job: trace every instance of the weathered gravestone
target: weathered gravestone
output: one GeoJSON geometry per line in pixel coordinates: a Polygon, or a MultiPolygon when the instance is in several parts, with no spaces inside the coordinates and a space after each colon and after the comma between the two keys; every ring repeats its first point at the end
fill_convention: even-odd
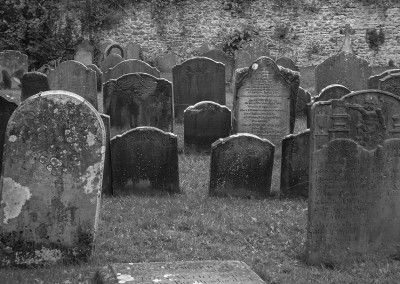
{"type": "Polygon", "coordinates": [[[310,132],[309,129],[297,134],[292,134],[285,137],[282,141],[281,177],[280,187],[282,196],[297,196],[306,197],[308,196],[309,182],[309,162],[310,158],[309,155],[310,151],[309,147],[310,139],[310,132]]]}
{"type": "Polygon", "coordinates": [[[225,87],[225,68],[223,64],[206,57],[196,57],[188,60],[179,65],[176,65],[173,69],[173,85],[174,97],[175,117],[179,120],[183,120],[183,112],[188,106],[193,105],[201,101],[212,101],[224,105],[226,104],[225,87]]]}
{"type": "Polygon", "coordinates": [[[172,82],[172,68],[176,65],[180,63],[180,61],[178,57],[173,53],[168,53],[161,56],[157,57],[157,67],[159,71],[160,69],[160,77],[168,80],[172,82]]]}
{"type": "MultiPolygon", "coordinates": [[[[120,55],[113,53],[109,54],[111,55],[106,56],[100,65],[100,70],[104,73],[109,70],[108,69],[112,68],[124,60],[120,55]]],[[[105,82],[104,79],[103,82],[105,82]]]]}
{"type": "Polygon", "coordinates": [[[224,138],[229,136],[231,128],[231,110],[225,106],[222,106],[216,103],[208,101],[203,101],[187,108],[184,112],[184,137],[185,151],[193,149],[202,152],[210,152],[211,148],[211,144],[220,138],[224,138]]]}
{"type": "Polygon", "coordinates": [[[23,75],[21,81],[21,99],[20,97],[21,102],[34,95],[40,92],[49,90],[49,86],[47,78],[47,75],[43,74],[44,73],[37,72],[33,71],[35,72],[28,72],[23,75]]]}
{"type": "Polygon", "coordinates": [[[96,79],[97,93],[99,93],[103,90],[102,89],[103,79],[102,81],[103,74],[99,67],[97,65],[93,64],[90,64],[86,67],[96,72],[96,79]]]}
{"type": "Polygon", "coordinates": [[[12,100],[8,97],[7,97],[0,95],[0,168],[2,164],[3,152],[5,135],[8,121],[14,111],[17,107],[18,106],[17,102],[12,100]]]}
{"type": "Polygon", "coordinates": [[[27,55],[23,54],[19,51],[8,50],[0,52],[0,95],[14,97],[16,101],[20,101],[21,89],[21,80],[24,73],[28,72],[28,59],[27,55]]]}
{"type": "Polygon", "coordinates": [[[201,55],[201,56],[209,58],[214,60],[214,61],[223,63],[225,66],[225,82],[229,84],[232,80],[233,72],[235,66],[234,61],[234,59],[221,50],[214,49],[207,52],[201,55]]]}
{"type": "Polygon", "coordinates": [[[113,191],[139,193],[145,193],[149,194],[159,191],[165,191],[173,193],[179,193],[178,151],[177,148],[177,136],[154,127],[139,127],[126,132],[122,135],[117,135],[111,139],[112,180],[113,184],[113,191]]]}
{"type": "Polygon", "coordinates": [[[400,72],[398,73],[392,73],[380,79],[379,80],[379,87],[377,87],[381,90],[389,92],[396,95],[400,97],[400,72]]]}
{"type": "Polygon", "coordinates": [[[291,69],[291,70],[299,72],[300,71],[299,68],[290,58],[286,57],[281,57],[276,60],[276,64],[285,68],[291,69]]]}
{"type": "Polygon", "coordinates": [[[377,75],[372,76],[368,78],[368,89],[379,89],[379,83],[380,79],[384,78],[385,77],[390,74],[395,73],[400,73],[400,69],[390,69],[392,70],[387,70],[377,75]]]}
{"type": "Polygon", "coordinates": [[[256,38],[256,40],[248,42],[247,44],[240,49],[236,50],[235,53],[235,69],[243,68],[248,67],[255,61],[259,58],[263,56],[270,56],[270,53],[269,48],[267,42],[261,41],[263,40],[257,40],[256,38]]]}
{"type": "Polygon", "coordinates": [[[251,270],[249,266],[243,262],[230,260],[226,261],[217,261],[210,260],[206,261],[189,261],[169,262],[147,263],[135,263],[113,264],[104,267],[96,272],[93,283],[98,284],[113,284],[124,283],[128,284],[151,283],[169,284],[174,283],[185,283],[202,284],[221,283],[260,284],[265,283],[255,272],[251,270]]]}
{"type": "Polygon", "coordinates": [[[96,72],[79,62],[71,60],[63,62],[57,66],[55,70],[50,71],[47,77],[50,89],[51,90],[62,90],[71,92],[76,94],[82,97],[88,101],[97,109],[97,89],[96,72]]]}
{"type": "Polygon", "coordinates": [[[89,41],[85,39],[77,46],[76,51],[74,58],[74,60],[79,62],[85,65],[88,65],[93,63],[94,48],[89,41]]]}
{"type": "Polygon", "coordinates": [[[149,74],[157,78],[161,77],[160,76],[160,71],[156,69],[157,68],[151,66],[147,63],[143,61],[134,59],[129,59],[131,60],[125,60],[119,63],[112,68],[108,69],[103,75],[103,78],[104,82],[108,82],[108,81],[113,79],[117,79],[122,76],[131,73],[135,73],[140,72],[149,74]]]}
{"type": "Polygon", "coordinates": [[[269,196],[271,187],[271,180],[274,158],[275,147],[269,140],[260,138],[254,135],[245,133],[241,133],[222,139],[220,139],[212,144],[211,154],[210,181],[209,194],[213,196],[257,197],[265,197],[269,196]]]}
{"type": "Polygon", "coordinates": [[[31,97],[24,101],[13,114],[8,124],[5,140],[4,158],[0,183],[1,190],[0,221],[0,248],[1,252],[0,266],[13,265],[27,266],[41,264],[87,260],[93,248],[98,220],[102,181],[105,147],[105,129],[100,117],[92,105],[75,94],[64,91],[47,91],[31,97]]]}
{"type": "Polygon", "coordinates": [[[308,215],[309,219],[307,243],[307,261],[312,264],[326,264],[333,265],[371,257],[387,257],[399,253],[400,235],[400,181],[398,177],[400,172],[400,99],[391,93],[375,90],[365,90],[350,93],[340,100],[333,100],[314,104],[311,112],[310,182],[308,215]]]}
{"type": "Polygon", "coordinates": [[[296,118],[299,117],[307,117],[308,111],[308,105],[311,101],[311,95],[309,91],[305,90],[301,87],[298,88],[297,96],[296,109],[295,114],[296,118]]]}
{"type": "Polygon", "coordinates": [[[102,120],[105,127],[106,138],[106,142],[104,166],[103,174],[102,189],[102,193],[108,195],[113,195],[112,184],[112,179],[111,160],[111,154],[110,147],[111,147],[110,143],[111,137],[110,132],[111,128],[110,123],[110,117],[107,115],[103,114],[99,114],[102,120]]]}
{"type": "Polygon", "coordinates": [[[140,58],[141,46],[137,43],[135,43],[131,41],[129,41],[125,46],[125,59],[133,59],[140,60],[140,58]]]}
{"type": "Polygon", "coordinates": [[[295,112],[297,97],[297,92],[299,85],[299,73],[288,69],[279,67],[270,57],[262,57],[253,63],[251,67],[245,71],[237,74],[236,80],[236,86],[234,96],[232,124],[234,133],[250,133],[269,140],[276,145],[280,145],[282,138],[288,134],[293,132],[295,120],[295,112]]]}
{"type": "Polygon", "coordinates": [[[161,129],[165,131],[173,131],[173,104],[172,87],[170,82],[164,79],[157,78],[145,73],[132,73],[123,76],[115,80],[111,80],[104,84],[103,94],[104,96],[104,110],[106,114],[110,116],[111,122],[111,137],[117,134],[121,134],[126,131],[139,126],[153,126],[161,129]]]}

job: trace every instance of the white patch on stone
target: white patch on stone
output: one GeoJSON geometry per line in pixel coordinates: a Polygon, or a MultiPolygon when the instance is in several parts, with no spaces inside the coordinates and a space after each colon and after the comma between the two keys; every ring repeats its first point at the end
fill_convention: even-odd
{"type": "Polygon", "coordinates": [[[90,194],[97,188],[101,188],[95,184],[95,180],[97,177],[97,183],[101,182],[100,176],[99,174],[102,170],[102,163],[100,162],[93,165],[94,166],[89,166],[86,171],[86,174],[80,178],[83,183],[85,183],[84,186],[84,190],[85,194],[90,194]]]}
{"type": "Polygon", "coordinates": [[[117,276],[118,282],[118,283],[122,283],[121,284],[129,281],[133,281],[134,279],[131,275],[127,274],[122,274],[118,273],[119,275],[117,276]]]}
{"type": "Polygon", "coordinates": [[[96,136],[92,133],[90,131],[87,135],[86,141],[89,146],[91,146],[95,145],[95,140],[96,136]]]}
{"type": "Polygon", "coordinates": [[[12,134],[9,138],[10,143],[11,142],[15,142],[17,140],[17,136],[13,135],[12,134]]]}
{"type": "Polygon", "coordinates": [[[153,282],[157,283],[163,281],[160,279],[156,279],[152,280],[153,282]]]}
{"type": "Polygon", "coordinates": [[[9,220],[18,217],[22,210],[23,205],[30,199],[32,195],[28,187],[25,187],[15,182],[12,178],[4,177],[3,182],[3,188],[2,199],[1,203],[6,205],[3,210],[4,212],[4,219],[3,223],[7,224],[9,220]]]}
{"type": "Polygon", "coordinates": [[[257,70],[258,68],[258,64],[256,63],[255,62],[252,66],[253,71],[254,70],[257,70]]]}

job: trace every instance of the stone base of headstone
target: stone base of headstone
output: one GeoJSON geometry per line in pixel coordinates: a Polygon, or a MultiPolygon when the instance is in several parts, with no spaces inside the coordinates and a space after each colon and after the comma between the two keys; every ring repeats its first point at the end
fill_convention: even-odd
{"type": "Polygon", "coordinates": [[[93,283],[97,284],[138,283],[157,283],[161,284],[180,283],[195,283],[199,284],[218,283],[232,283],[250,284],[265,283],[255,272],[251,270],[249,266],[242,262],[238,261],[181,261],[179,262],[140,263],[128,263],[112,264],[104,267],[96,272],[93,283]]]}

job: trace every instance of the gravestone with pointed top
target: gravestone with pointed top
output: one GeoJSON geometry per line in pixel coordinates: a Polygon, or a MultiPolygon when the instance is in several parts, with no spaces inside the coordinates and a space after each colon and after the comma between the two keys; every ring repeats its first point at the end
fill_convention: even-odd
{"type": "Polygon", "coordinates": [[[103,75],[103,79],[105,83],[112,79],[117,79],[122,76],[131,73],[138,73],[136,72],[146,73],[155,77],[158,78],[160,77],[160,71],[156,68],[151,66],[147,63],[143,61],[134,59],[128,59],[130,60],[126,60],[122,61],[116,65],[112,68],[108,69],[103,75]]]}
{"type": "Polygon", "coordinates": [[[201,56],[209,58],[214,60],[214,61],[223,63],[225,66],[225,82],[229,84],[232,80],[233,73],[234,67],[234,59],[221,50],[213,49],[201,55],[201,56]]]}
{"type": "Polygon", "coordinates": [[[40,92],[49,90],[49,86],[48,82],[47,75],[44,74],[39,72],[34,71],[32,72],[28,72],[23,75],[21,82],[21,102],[25,100],[29,97],[34,95],[40,92]]]}
{"type": "Polygon", "coordinates": [[[395,73],[400,73],[400,69],[389,69],[391,70],[387,70],[377,75],[372,76],[368,78],[368,89],[379,89],[379,80],[385,77],[390,74],[395,73]]]}
{"type": "Polygon", "coordinates": [[[125,45],[125,59],[133,59],[140,60],[140,58],[141,46],[137,43],[130,41],[125,45]]]}

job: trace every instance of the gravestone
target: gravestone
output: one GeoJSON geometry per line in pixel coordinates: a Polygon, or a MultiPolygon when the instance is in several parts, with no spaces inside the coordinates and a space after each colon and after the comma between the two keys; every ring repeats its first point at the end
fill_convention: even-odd
{"type": "Polygon", "coordinates": [[[34,71],[32,72],[28,72],[24,74],[21,80],[21,102],[25,100],[29,97],[34,95],[40,92],[49,90],[49,83],[48,85],[47,75],[44,74],[39,72],[34,71]]]}
{"type": "Polygon", "coordinates": [[[271,187],[271,180],[274,158],[275,147],[269,140],[260,138],[254,135],[245,133],[240,133],[217,141],[212,144],[211,154],[209,195],[214,196],[256,197],[265,197],[269,196],[271,187]]]}
{"type": "Polygon", "coordinates": [[[141,46],[137,43],[135,43],[131,41],[129,41],[125,46],[125,59],[133,59],[140,60],[140,58],[141,46]]]}
{"type": "Polygon", "coordinates": [[[117,79],[122,76],[131,73],[135,73],[139,72],[146,73],[155,77],[158,78],[160,77],[160,71],[143,61],[134,59],[129,59],[131,60],[125,60],[119,63],[112,68],[108,69],[103,75],[103,79],[105,83],[112,79],[117,79]]]}
{"type": "Polygon", "coordinates": [[[225,82],[229,84],[232,80],[233,73],[234,67],[234,59],[222,51],[220,50],[215,49],[207,52],[202,55],[201,56],[209,58],[214,60],[214,61],[223,63],[225,66],[225,82]]]}
{"type": "Polygon", "coordinates": [[[274,145],[280,145],[281,139],[289,133],[293,133],[295,120],[295,112],[299,82],[299,73],[288,69],[279,67],[270,57],[262,57],[253,63],[251,67],[242,73],[237,74],[236,86],[234,96],[232,123],[234,133],[250,133],[260,137],[269,139],[274,145]]]}
{"type": "Polygon", "coordinates": [[[210,152],[211,148],[211,144],[220,138],[224,138],[229,136],[231,128],[231,110],[225,106],[222,106],[216,103],[208,101],[203,101],[187,108],[184,112],[184,139],[185,151],[190,150],[194,150],[202,152],[210,152]]]}
{"type": "Polygon", "coordinates": [[[5,138],[5,145],[1,180],[0,227],[1,252],[0,266],[16,265],[27,266],[54,263],[82,261],[88,260],[94,245],[94,238],[98,222],[105,149],[105,129],[100,117],[92,105],[75,94],[64,91],[46,91],[33,96],[24,101],[15,111],[9,121],[5,138]]]}
{"type": "Polygon", "coordinates": [[[308,111],[308,105],[311,101],[311,95],[309,91],[305,90],[301,87],[299,87],[297,95],[296,110],[295,112],[296,118],[299,117],[307,117],[308,111]]]}
{"type": "Polygon", "coordinates": [[[18,105],[16,101],[14,101],[8,97],[7,97],[0,95],[0,171],[1,169],[3,155],[3,151],[5,139],[5,135],[8,121],[12,114],[14,112],[18,105]]]}
{"type": "Polygon", "coordinates": [[[379,80],[379,89],[385,91],[389,92],[396,95],[400,97],[400,73],[392,73],[380,79],[379,80]]]}
{"type": "Polygon", "coordinates": [[[368,78],[368,89],[379,89],[379,80],[385,77],[390,74],[395,73],[400,73],[400,69],[390,69],[392,70],[387,70],[377,75],[372,76],[368,78]]]}
{"type": "Polygon", "coordinates": [[[6,50],[1,52],[0,53],[0,95],[15,98],[16,101],[20,102],[21,90],[21,80],[24,73],[28,72],[28,59],[27,55],[20,53],[22,52],[11,50],[6,50]]]}
{"type": "Polygon", "coordinates": [[[310,158],[309,155],[310,151],[309,147],[310,141],[310,130],[308,129],[300,133],[288,135],[282,141],[281,177],[280,187],[282,196],[297,196],[306,197],[308,196],[309,182],[309,162],[310,158]]]}
{"type": "Polygon", "coordinates": [[[112,177],[111,162],[110,139],[111,141],[110,132],[111,128],[110,123],[110,117],[107,115],[103,114],[99,114],[102,120],[105,127],[106,138],[106,142],[104,166],[103,174],[102,189],[102,193],[106,195],[113,195],[112,184],[112,177]]]}
{"type": "MultiPolygon", "coordinates": [[[[100,65],[100,70],[104,73],[109,70],[108,69],[112,68],[118,64],[119,63],[123,61],[123,59],[119,54],[111,53],[110,55],[106,56],[100,65]]],[[[103,82],[105,83],[104,79],[103,82]]]]}
{"type": "Polygon", "coordinates": [[[93,63],[93,60],[94,48],[91,44],[90,41],[85,39],[77,46],[76,52],[74,58],[74,60],[79,62],[85,65],[88,65],[93,63]]]}
{"type": "Polygon", "coordinates": [[[391,256],[399,253],[400,231],[400,187],[398,175],[400,171],[400,98],[390,93],[377,90],[365,90],[350,93],[340,100],[320,102],[313,105],[311,116],[310,164],[309,219],[306,253],[309,264],[328,264],[332,266],[338,263],[349,263],[371,257],[378,258],[391,256]]]}
{"type": "Polygon", "coordinates": [[[157,283],[161,284],[184,283],[203,284],[222,283],[260,284],[265,283],[245,262],[229,260],[223,261],[207,260],[209,261],[187,261],[169,262],[147,263],[135,263],[113,264],[103,267],[97,271],[93,280],[94,284],[143,283],[157,283]]]}
{"type": "Polygon", "coordinates": [[[176,65],[173,69],[173,86],[174,98],[175,116],[180,122],[183,118],[183,113],[186,108],[201,101],[212,101],[224,105],[226,104],[225,89],[225,68],[223,64],[208,58],[202,57],[197,57],[187,60],[180,65],[176,65]]]}
{"type": "Polygon", "coordinates": [[[245,44],[242,48],[235,51],[235,69],[243,68],[248,67],[255,61],[260,57],[265,56],[270,56],[270,53],[269,48],[267,42],[257,39],[256,39],[245,44]]]}
{"type": "Polygon", "coordinates": [[[86,67],[96,72],[96,80],[97,98],[97,104],[99,113],[104,113],[103,106],[103,95],[102,91],[103,79],[103,74],[101,70],[94,64],[90,64],[86,67]]]}
{"type": "Polygon", "coordinates": [[[166,191],[172,193],[179,193],[178,151],[177,148],[177,136],[154,127],[138,127],[125,132],[124,134],[115,136],[111,140],[112,179],[114,192],[143,193],[149,194],[160,191],[166,191]]]}
{"type": "Polygon", "coordinates": [[[175,65],[180,64],[180,61],[178,57],[173,53],[168,53],[157,57],[157,67],[159,71],[160,69],[160,77],[168,80],[172,82],[172,69],[175,65]]]}
{"type": "Polygon", "coordinates": [[[74,93],[82,97],[88,101],[98,110],[97,99],[97,89],[96,72],[79,62],[71,60],[60,63],[55,70],[50,71],[47,77],[50,89],[51,90],[62,90],[74,93]]]}
{"type": "Polygon", "coordinates": [[[117,134],[121,134],[130,129],[140,126],[153,126],[161,129],[165,131],[173,131],[173,104],[172,87],[170,82],[164,79],[157,78],[145,73],[132,73],[123,76],[115,80],[111,80],[104,84],[103,94],[104,96],[104,110],[106,114],[110,116],[111,122],[111,137],[117,134]]]}
{"type": "Polygon", "coordinates": [[[299,68],[290,58],[286,57],[281,57],[276,60],[276,64],[285,68],[291,69],[291,70],[295,71],[300,72],[299,68]]]}

